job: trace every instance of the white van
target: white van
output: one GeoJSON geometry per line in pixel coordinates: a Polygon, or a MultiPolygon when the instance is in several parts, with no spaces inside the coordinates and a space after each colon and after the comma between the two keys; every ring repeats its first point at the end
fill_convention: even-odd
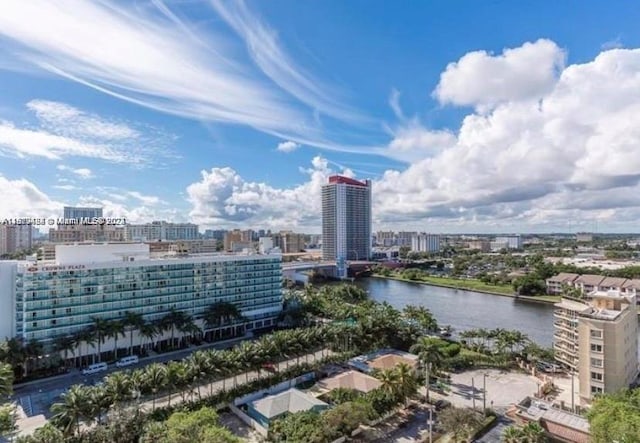
{"type": "Polygon", "coordinates": [[[138,356],[134,355],[130,356],[128,356],[120,359],[120,360],[116,362],[116,366],[119,367],[123,367],[138,363],[140,361],[139,360],[138,356]]]}
{"type": "Polygon", "coordinates": [[[85,375],[91,375],[100,372],[105,371],[109,368],[108,367],[107,363],[101,362],[103,363],[97,363],[90,365],[84,369],[82,370],[82,374],[85,375]]]}

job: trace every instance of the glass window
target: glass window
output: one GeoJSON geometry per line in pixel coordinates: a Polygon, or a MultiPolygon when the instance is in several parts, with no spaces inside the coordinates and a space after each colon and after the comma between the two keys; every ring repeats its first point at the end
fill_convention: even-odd
{"type": "Polygon", "coordinates": [[[601,353],[602,351],[602,345],[598,344],[591,344],[590,347],[592,352],[597,352],[601,353]]]}
{"type": "Polygon", "coordinates": [[[603,367],[603,360],[601,359],[595,358],[591,358],[591,366],[596,367],[603,367]]]}
{"type": "Polygon", "coordinates": [[[590,332],[591,337],[594,338],[602,338],[602,332],[601,330],[597,330],[591,329],[590,332]]]}
{"type": "Polygon", "coordinates": [[[591,372],[591,379],[597,381],[602,381],[603,379],[603,374],[598,372],[591,372]]]}

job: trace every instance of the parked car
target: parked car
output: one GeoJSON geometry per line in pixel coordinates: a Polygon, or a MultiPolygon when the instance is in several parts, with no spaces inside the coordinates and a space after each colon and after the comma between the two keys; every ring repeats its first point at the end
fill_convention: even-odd
{"type": "Polygon", "coordinates": [[[131,365],[136,364],[140,361],[139,360],[138,356],[134,355],[130,356],[129,356],[122,358],[116,362],[116,366],[119,367],[123,367],[131,365]]]}
{"type": "Polygon", "coordinates": [[[107,363],[97,363],[90,365],[82,370],[82,374],[85,375],[90,375],[105,371],[109,368],[108,367],[107,363]]]}

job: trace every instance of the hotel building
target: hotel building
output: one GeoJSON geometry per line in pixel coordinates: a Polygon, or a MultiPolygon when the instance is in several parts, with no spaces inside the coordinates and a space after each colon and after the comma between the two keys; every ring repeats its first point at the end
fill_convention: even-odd
{"type": "Polygon", "coordinates": [[[371,195],[371,182],[367,180],[363,182],[341,176],[331,176],[327,185],[322,186],[322,254],[324,260],[368,260],[371,255],[372,230],[371,195]]]}
{"type": "Polygon", "coordinates": [[[130,224],[125,226],[125,240],[132,241],[164,241],[187,240],[195,240],[199,238],[199,234],[198,225],[189,223],[171,223],[164,221],[155,221],[145,224],[130,224]]]}
{"type": "Polygon", "coordinates": [[[123,317],[126,311],[141,313],[146,321],[159,320],[173,309],[192,315],[204,330],[202,315],[208,306],[218,302],[228,302],[236,305],[247,320],[246,329],[262,328],[273,325],[282,309],[282,272],[280,255],[208,255],[178,258],[150,258],[148,244],[132,243],[109,244],[57,245],[55,263],[16,261],[0,261],[0,299],[4,308],[0,315],[0,337],[20,337],[27,341],[34,339],[48,346],[55,337],[76,333],[93,324],[92,318],[115,319],[123,317]]]}
{"type": "Polygon", "coordinates": [[[635,379],[638,373],[638,316],[636,310],[636,295],[625,295],[618,291],[594,291],[588,295],[588,299],[582,300],[564,298],[554,306],[554,350],[556,360],[578,373],[579,379],[579,390],[581,402],[588,403],[594,395],[601,393],[610,393],[629,386],[635,379]]]}

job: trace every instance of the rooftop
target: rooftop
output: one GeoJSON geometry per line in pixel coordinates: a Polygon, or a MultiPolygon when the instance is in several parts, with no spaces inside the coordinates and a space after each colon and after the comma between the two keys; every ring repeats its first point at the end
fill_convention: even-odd
{"type": "Polygon", "coordinates": [[[353,389],[365,393],[378,388],[381,384],[381,382],[375,378],[357,371],[350,370],[350,371],[345,372],[323,380],[318,383],[319,387],[323,388],[327,390],[332,390],[338,388],[342,388],[353,389]]]}
{"type": "Polygon", "coordinates": [[[585,275],[581,275],[574,281],[577,283],[581,283],[585,285],[596,286],[600,284],[605,278],[605,277],[601,275],[587,274],[583,274],[585,275]]]}
{"type": "Polygon", "coordinates": [[[345,184],[364,187],[366,187],[369,185],[365,182],[363,182],[347,177],[338,175],[334,175],[334,176],[329,177],[329,183],[332,184],[345,184]]]}
{"type": "Polygon", "coordinates": [[[528,398],[519,403],[519,414],[528,419],[537,421],[542,420],[555,423],[565,427],[573,429],[585,433],[589,433],[589,423],[585,417],[555,408],[549,403],[528,398]]]}
{"type": "Polygon", "coordinates": [[[278,394],[268,396],[250,403],[254,410],[255,410],[268,419],[273,418],[288,412],[292,413],[310,410],[316,406],[323,407],[328,407],[328,404],[295,388],[292,388],[278,394]]]}

